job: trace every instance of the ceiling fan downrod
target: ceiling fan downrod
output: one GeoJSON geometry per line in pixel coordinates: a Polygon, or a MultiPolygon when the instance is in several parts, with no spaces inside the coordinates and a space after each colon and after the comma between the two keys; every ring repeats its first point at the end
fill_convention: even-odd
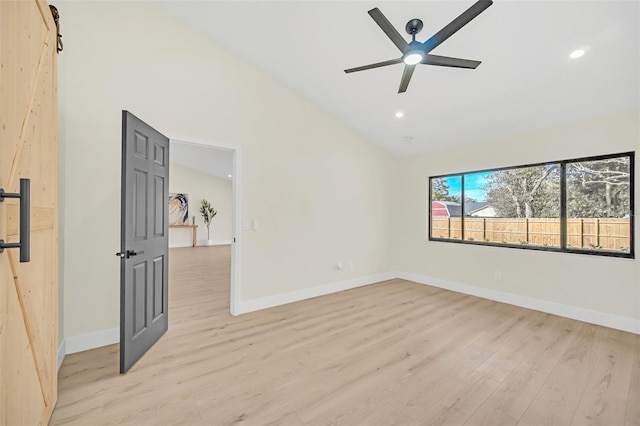
{"type": "Polygon", "coordinates": [[[423,26],[423,22],[419,19],[415,18],[407,22],[405,29],[408,34],[412,36],[412,41],[415,41],[415,38],[418,33],[422,30],[423,26]]]}

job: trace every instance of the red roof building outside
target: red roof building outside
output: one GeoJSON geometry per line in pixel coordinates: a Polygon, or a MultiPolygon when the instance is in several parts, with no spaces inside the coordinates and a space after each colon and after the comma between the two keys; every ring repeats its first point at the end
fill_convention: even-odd
{"type": "Polygon", "coordinates": [[[447,207],[448,206],[443,203],[438,201],[432,201],[431,212],[432,216],[435,217],[450,217],[450,215],[449,211],[447,207]]]}

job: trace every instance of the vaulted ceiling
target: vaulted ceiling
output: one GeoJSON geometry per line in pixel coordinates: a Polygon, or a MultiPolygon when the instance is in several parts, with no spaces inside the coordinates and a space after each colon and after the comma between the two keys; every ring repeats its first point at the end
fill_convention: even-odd
{"type": "Polygon", "coordinates": [[[434,54],[479,60],[483,63],[475,70],[418,65],[406,93],[397,94],[403,66],[399,64],[345,75],[344,69],[399,57],[400,53],[366,12],[377,6],[409,42],[410,38],[403,30],[408,20],[419,17],[424,23],[424,28],[416,40],[424,41],[472,5],[474,1],[395,1],[391,2],[347,1],[164,1],[156,4],[336,117],[348,126],[395,155],[403,156],[485,141],[508,135],[640,108],[640,1],[504,1],[496,0],[492,6],[434,50],[434,54]],[[569,59],[570,52],[581,48],[586,52],[580,59],[569,59]],[[395,118],[398,111],[404,112],[403,118],[395,118]]]}

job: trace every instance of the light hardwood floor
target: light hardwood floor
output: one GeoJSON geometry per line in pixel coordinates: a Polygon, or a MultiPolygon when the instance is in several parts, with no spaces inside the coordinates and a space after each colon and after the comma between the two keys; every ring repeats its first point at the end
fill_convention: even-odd
{"type": "Polygon", "coordinates": [[[640,336],[400,280],[394,280],[232,318],[228,312],[230,255],[229,246],[174,249],[170,255],[170,330],[125,376],[118,375],[118,345],[66,356],[59,374],[59,396],[51,424],[99,425],[103,424],[310,425],[421,425],[425,424],[470,425],[640,425],[640,336]]]}

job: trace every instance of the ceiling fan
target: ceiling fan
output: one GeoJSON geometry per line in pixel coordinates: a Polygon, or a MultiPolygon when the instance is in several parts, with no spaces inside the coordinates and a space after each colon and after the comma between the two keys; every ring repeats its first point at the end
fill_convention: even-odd
{"type": "Polygon", "coordinates": [[[434,55],[430,54],[430,52],[493,4],[493,0],[479,0],[455,19],[426,41],[422,43],[415,40],[416,35],[423,29],[423,22],[419,19],[412,19],[405,25],[406,32],[413,38],[409,44],[392,25],[378,8],[371,9],[368,13],[402,53],[400,58],[344,70],[349,73],[396,64],[404,62],[405,66],[399,88],[398,93],[402,93],[406,91],[416,65],[420,64],[450,67],[475,69],[482,62],[478,61],[434,55]]]}

